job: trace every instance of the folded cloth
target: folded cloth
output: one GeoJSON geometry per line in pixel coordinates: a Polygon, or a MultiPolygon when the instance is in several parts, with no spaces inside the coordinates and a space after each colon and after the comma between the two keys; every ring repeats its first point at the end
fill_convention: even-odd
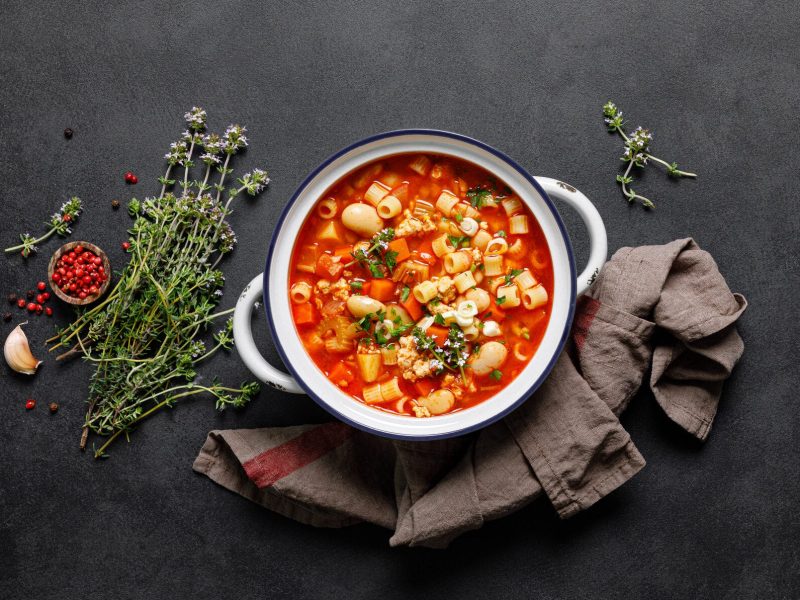
{"type": "Polygon", "coordinates": [[[618,419],[650,369],[650,389],[669,418],[698,439],[705,441],[714,418],[723,385],[744,350],[734,323],[746,308],[745,298],[731,293],[711,256],[689,238],[664,245],[620,249],[604,267],[589,292],[580,299],[569,345],[542,386],[522,406],[501,421],[468,436],[433,442],[399,442],[377,437],[336,422],[319,425],[210,432],[192,468],[221,485],[283,515],[311,525],[335,528],[366,521],[394,530],[390,545],[444,547],[460,534],[515,511],[544,493],[563,519],[585,509],[627,481],[646,464],[618,419]]]}

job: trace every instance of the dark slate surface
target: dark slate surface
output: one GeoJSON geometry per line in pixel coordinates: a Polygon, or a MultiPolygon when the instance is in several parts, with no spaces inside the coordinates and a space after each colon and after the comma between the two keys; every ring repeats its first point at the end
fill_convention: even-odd
{"type": "MultiPolygon", "coordinates": [[[[800,596],[797,368],[791,350],[797,337],[797,192],[799,9],[795,2],[606,3],[594,0],[544,3],[433,3],[361,2],[339,7],[301,3],[113,3],[4,3],[0,28],[0,189],[4,246],[23,230],[33,231],[69,194],[79,194],[88,205],[75,236],[97,242],[119,266],[128,217],[109,208],[111,199],[154,193],[166,146],[182,130],[181,114],[195,103],[206,107],[217,129],[234,120],[248,125],[253,145],[238,167],[269,166],[274,184],[257,202],[243,202],[232,220],[242,244],[225,266],[228,282],[225,306],[261,267],[276,216],[296,185],[320,160],[349,142],[380,131],[404,127],[451,129],[497,145],[535,173],[568,180],[596,201],[607,223],[611,249],[692,236],[716,258],[732,289],[746,294],[751,306],[740,324],[747,352],[727,387],[709,443],[699,446],[665,419],[649,393],[641,393],[623,420],[649,464],[635,479],[582,515],[562,523],[544,502],[465,536],[445,552],[388,548],[388,532],[366,525],[340,531],[311,529],[262,510],[191,472],[190,466],[209,429],[320,422],[327,416],[307,398],[265,393],[245,411],[218,416],[208,401],[193,401],[152,419],[100,464],[76,450],[89,369],[85,364],[56,365],[51,357],[32,380],[0,370],[0,596],[5,598],[322,597],[767,598],[800,596]],[[637,187],[659,204],[652,214],[626,204],[613,181],[621,143],[603,131],[599,107],[612,96],[632,120],[655,129],[654,151],[700,172],[699,180],[674,182],[652,169],[637,187]],[[124,187],[122,173],[131,168],[142,178],[136,190],[124,187]],[[62,403],[55,417],[44,409],[51,399],[62,403]],[[40,405],[28,414],[22,404],[31,395],[40,405]],[[76,131],[70,142],[61,135],[67,125],[76,131]]],[[[5,295],[42,278],[54,240],[30,261],[0,258],[0,288],[5,295]]],[[[204,369],[235,383],[248,376],[235,356],[225,356],[204,369]]],[[[27,330],[36,346],[70,313],[59,305],[56,319],[34,318],[27,330]]],[[[585,254],[581,226],[566,214],[579,254],[585,254]]],[[[259,343],[274,360],[272,346],[263,333],[259,343]]]]}

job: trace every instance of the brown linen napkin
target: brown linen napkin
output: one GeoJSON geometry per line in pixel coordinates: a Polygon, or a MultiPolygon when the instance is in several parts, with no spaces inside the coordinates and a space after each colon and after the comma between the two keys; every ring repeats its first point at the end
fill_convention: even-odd
{"type": "Polygon", "coordinates": [[[563,519],[585,509],[632,477],[646,463],[617,419],[641,385],[645,373],[651,366],[650,386],[659,405],[674,422],[702,441],[709,433],[723,385],[744,350],[734,324],[747,306],[743,296],[731,293],[712,258],[690,238],[663,245],[620,249],[605,266],[590,291],[579,300],[570,348],[562,353],[548,379],[525,404],[501,421],[469,436],[435,442],[401,442],[375,437],[338,422],[308,426],[210,432],[192,468],[217,483],[285,516],[316,526],[339,527],[366,521],[394,530],[390,545],[444,547],[460,534],[517,510],[544,493],[563,519]]]}

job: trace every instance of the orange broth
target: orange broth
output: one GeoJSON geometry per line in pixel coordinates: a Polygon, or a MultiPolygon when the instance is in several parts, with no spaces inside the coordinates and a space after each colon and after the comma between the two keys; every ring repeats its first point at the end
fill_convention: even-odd
{"type": "Polygon", "coordinates": [[[539,347],[552,310],[553,278],[551,258],[543,233],[532,213],[509,187],[484,170],[466,161],[441,155],[400,154],[375,161],[342,178],[325,193],[303,224],[294,248],[289,282],[295,325],[307,352],[322,372],[356,400],[392,413],[424,417],[462,410],[490,398],[516,378],[539,347]],[[370,297],[382,303],[385,310],[353,315],[350,307],[373,306],[370,297]],[[454,270],[469,257],[470,268],[452,273],[445,271],[445,255],[453,253],[454,270]],[[488,373],[476,373],[492,365],[502,350],[497,344],[504,346],[506,357],[488,373]],[[431,288],[422,281],[432,281],[438,294],[426,303],[420,301],[431,288]],[[402,212],[376,222],[373,213],[391,215],[398,207],[397,199],[402,212]],[[469,285],[470,279],[469,272],[475,284],[460,292],[454,284],[469,285]],[[363,229],[382,225],[373,235],[363,229]],[[472,236],[472,219],[480,232],[472,236]],[[361,206],[344,212],[353,203],[361,206]]]}

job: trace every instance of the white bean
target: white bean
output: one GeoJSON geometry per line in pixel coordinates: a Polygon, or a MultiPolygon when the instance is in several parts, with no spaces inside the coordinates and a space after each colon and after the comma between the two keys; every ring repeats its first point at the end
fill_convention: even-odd
{"type": "Polygon", "coordinates": [[[426,397],[418,399],[418,403],[426,407],[432,415],[438,415],[449,411],[453,406],[455,402],[455,396],[450,390],[444,389],[440,389],[433,391],[426,397]]]}
{"type": "Polygon", "coordinates": [[[490,296],[486,290],[479,288],[475,288],[467,291],[465,295],[466,299],[476,303],[478,313],[481,313],[489,307],[490,303],[490,296]]]}
{"type": "Polygon", "coordinates": [[[348,309],[354,317],[361,319],[368,314],[376,314],[380,311],[385,310],[385,305],[382,303],[368,296],[358,295],[354,295],[349,297],[346,304],[348,309]]]}
{"type": "Polygon", "coordinates": [[[505,362],[508,352],[505,345],[494,341],[490,341],[480,346],[479,351],[477,355],[473,354],[468,361],[473,372],[479,376],[486,375],[495,369],[498,369],[505,362]]]}
{"type": "Polygon", "coordinates": [[[341,219],[344,226],[360,235],[367,237],[371,237],[384,227],[384,222],[379,216],[375,207],[362,203],[355,203],[347,206],[342,213],[341,219]]]}

